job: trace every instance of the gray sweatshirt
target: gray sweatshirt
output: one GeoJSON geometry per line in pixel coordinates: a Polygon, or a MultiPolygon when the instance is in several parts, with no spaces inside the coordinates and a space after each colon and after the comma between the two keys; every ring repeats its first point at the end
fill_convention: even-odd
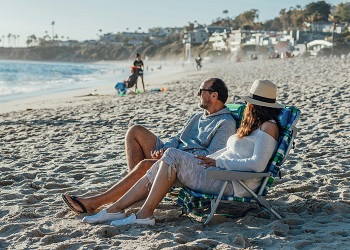
{"type": "Polygon", "coordinates": [[[206,115],[206,112],[199,112],[192,115],[186,123],[183,129],[175,136],[170,138],[164,145],[165,148],[175,148],[197,155],[205,156],[213,153],[225,147],[227,142],[227,139],[236,132],[236,123],[230,113],[229,109],[226,107],[215,113],[210,115],[206,115]]]}

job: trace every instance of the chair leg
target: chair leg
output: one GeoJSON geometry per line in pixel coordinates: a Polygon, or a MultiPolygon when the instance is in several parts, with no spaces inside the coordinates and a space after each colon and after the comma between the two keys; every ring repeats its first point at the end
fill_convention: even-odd
{"type": "Polygon", "coordinates": [[[283,217],[279,214],[278,214],[276,210],[274,210],[268,201],[264,198],[260,196],[256,196],[258,197],[255,197],[259,204],[266,209],[271,213],[277,217],[278,219],[282,219],[283,217]]]}
{"type": "Polygon", "coordinates": [[[284,218],[276,212],[272,207],[268,201],[263,197],[259,195],[256,195],[252,190],[248,188],[244,182],[240,181],[237,182],[244,187],[257,201],[258,203],[274,215],[279,219],[284,218]]]}
{"type": "Polygon", "coordinates": [[[221,189],[219,194],[216,199],[214,203],[212,200],[211,205],[211,209],[210,213],[208,217],[204,223],[204,225],[207,225],[211,220],[214,215],[214,213],[215,213],[218,206],[221,200],[221,196],[222,197],[228,183],[228,181],[225,181],[221,189]]]}

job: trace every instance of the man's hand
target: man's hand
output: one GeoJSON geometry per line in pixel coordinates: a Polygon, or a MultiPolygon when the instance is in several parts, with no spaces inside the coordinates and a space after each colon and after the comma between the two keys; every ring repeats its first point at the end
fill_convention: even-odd
{"type": "Polygon", "coordinates": [[[217,160],[203,156],[197,155],[195,156],[196,158],[202,160],[198,163],[201,165],[204,165],[204,168],[215,167],[216,167],[216,161],[217,160]]]}
{"type": "Polygon", "coordinates": [[[167,148],[163,148],[157,151],[152,151],[151,154],[152,159],[159,159],[163,156],[164,152],[168,149],[167,148]]]}

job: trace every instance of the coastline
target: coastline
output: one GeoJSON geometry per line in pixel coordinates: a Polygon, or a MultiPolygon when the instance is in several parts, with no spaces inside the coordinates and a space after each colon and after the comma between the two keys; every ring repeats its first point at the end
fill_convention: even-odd
{"type": "MultiPolygon", "coordinates": [[[[96,96],[106,95],[115,96],[116,91],[114,90],[114,86],[118,81],[122,81],[124,78],[119,79],[121,76],[115,76],[112,71],[99,77],[94,83],[90,83],[86,86],[78,86],[72,89],[62,89],[64,90],[57,89],[49,91],[43,91],[39,94],[33,93],[29,93],[21,95],[20,94],[16,100],[16,96],[12,97],[3,97],[9,100],[0,101],[0,114],[8,112],[15,111],[38,109],[42,107],[49,108],[53,108],[64,105],[69,105],[76,102],[78,97],[84,97],[92,93],[96,94],[96,96]]],[[[149,73],[151,68],[155,69],[149,77],[145,71],[145,83],[146,91],[155,88],[163,87],[166,83],[178,78],[180,74],[184,73],[191,70],[191,67],[182,68],[181,64],[178,62],[171,62],[153,61],[147,62],[149,65],[149,73]],[[161,70],[155,70],[158,65],[162,65],[163,69],[161,70]]],[[[127,71],[131,62],[125,61],[100,61],[95,64],[105,64],[112,65],[114,64],[125,65],[125,73],[122,73],[126,76],[128,75],[127,71]]],[[[142,85],[141,80],[139,77],[138,89],[142,90],[142,85]]]]}
{"type": "MultiPolygon", "coordinates": [[[[0,204],[0,249],[7,249],[112,249],[274,249],[348,249],[350,245],[348,238],[350,227],[349,137],[350,131],[350,86],[347,74],[350,61],[337,58],[292,58],[261,61],[257,60],[217,65],[205,63],[202,71],[197,71],[193,68],[160,77],[150,83],[167,87],[167,91],[136,94],[118,98],[107,91],[114,85],[107,85],[105,90],[98,88],[99,96],[74,98],[73,94],[39,101],[28,102],[16,111],[0,113],[0,143],[1,153],[0,200],[5,201],[0,204]],[[125,133],[130,126],[138,124],[146,127],[164,140],[179,131],[189,116],[200,109],[197,105],[198,99],[194,95],[202,81],[208,77],[221,77],[229,88],[229,102],[237,95],[246,94],[255,79],[271,79],[278,87],[278,101],[283,104],[296,106],[301,109],[301,117],[297,125],[299,130],[295,141],[296,145],[282,168],[282,179],[277,178],[267,198],[284,219],[278,220],[265,211],[259,209],[251,211],[244,216],[232,219],[216,215],[207,227],[186,216],[179,217],[181,210],[175,203],[177,197],[170,193],[167,200],[162,201],[155,213],[156,226],[151,227],[136,225],[115,228],[105,224],[91,226],[80,222],[84,215],[77,215],[66,207],[60,197],[63,192],[79,196],[96,194],[109,188],[127,173],[124,146],[125,133]]],[[[230,213],[240,215],[244,207],[237,203],[230,213]]],[[[127,210],[127,215],[138,210],[139,203],[127,210]]],[[[83,94],[91,92],[83,90],[83,94]]]]}

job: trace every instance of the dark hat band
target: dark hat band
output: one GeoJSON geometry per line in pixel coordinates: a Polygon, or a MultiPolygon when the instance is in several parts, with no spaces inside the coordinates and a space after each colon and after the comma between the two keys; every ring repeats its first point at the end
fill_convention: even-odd
{"type": "Polygon", "coordinates": [[[255,100],[264,102],[269,103],[276,103],[276,99],[273,99],[264,97],[257,95],[255,95],[251,93],[250,92],[249,97],[255,100]]]}

